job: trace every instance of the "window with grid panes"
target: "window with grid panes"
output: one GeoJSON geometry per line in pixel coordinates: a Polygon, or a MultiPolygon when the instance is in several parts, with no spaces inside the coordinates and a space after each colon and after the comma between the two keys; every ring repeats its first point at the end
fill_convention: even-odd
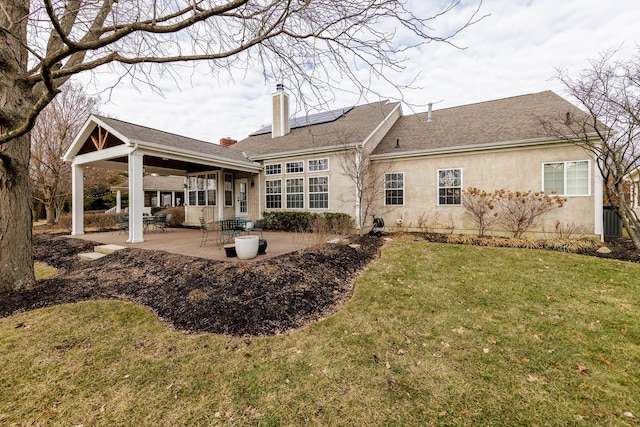
{"type": "Polygon", "coordinates": [[[282,168],[281,164],[279,163],[277,164],[269,164],[265,165],[265,175],[277,175],[281,174],[282,168]]]}
{"type": "Polygon", "coordinates": [[[304,209],[304,178],[291,178],[286,180],[286,207],[289,209],[304,209]]]}
{"type": "Polygon", "coordinates": [[[265,180],[266,194],[266,201],[265,199],[267,209],[278,209],[282,208],[282,183],[280,179],[276,180],[265,180]]]}
{"type": "Polygon", "coordinates": [[[461,204],[462,186],[462,169],[446,169],[438,171],[438,205],[451,205],[453,206],[461,204]]]}
{"type": "Polygon", "coordinates": [[[404,205],[404,172],[395,172],[393,173],[385,173],[385,205],[404,205]]]}
{"type": "Polygon", "coordinates": [[[329,192],[328,183],[329,179],[326,175],[321,177],[312,177],[308,178],[309,192],[309,209],[328,209],[329,205],[329,197],[328,199],[329,192]]]}
{"type": "Polygon", "coordinates": [[[327,171],[329,168],[329,160],[328,158],[324,158],[322,159],[313,159],[308,161],[308,172],[327,171]]]}
{"type": "Polygon", "coordinates": [[[589,161],[566,161],[564,162],[543,163],[543,191],[548,194],[555,194],[563,196],[589,195],[589,161]]]}
{"type": "Polygon", "coordinates": [[[304,172],[304,162],[302,161],[295,161],[291,162],[287,162],[285,167],[287,175],[288,174],[296,173],[300,173],[304,172]]]}

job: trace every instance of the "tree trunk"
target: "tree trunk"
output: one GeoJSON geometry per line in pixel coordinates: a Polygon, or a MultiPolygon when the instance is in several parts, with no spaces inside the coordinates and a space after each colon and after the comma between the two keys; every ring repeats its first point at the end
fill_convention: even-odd
{"type": "MultiPolygon", "coordinates": [[[[32,238],[32,217],[29,172],[30,150],[30,138],[28,134],[0,145],[0,290],[17,291],[33,286],[35,282],[33,263],[32,238]]],[[[0,13],[0,27],[11,29],[11,33],[0,31],[0,101],[0,132],[5,132],[15,128],[23,121],[33,104],[32,84],[24,80],[27,68],[27,44],[26,17],[29,12],[29,1],[3,1],[2,13],[0,13]]]]}
{"type": "Polygon", "coordinates": [[[55,224],[56,220],[56,211],[53,202],[48,203],[50,204],[45,205],[46,219],[46,224],[51,225],[51,224],[55,224]]]}
{"type": "Polygon", "coordinates": [[[30,183],[28,173],[28,164],[30,153],[30,139],[27,135],[0,146],[0,290],[17,291],[33,286],[35,282],[33,264],[30,183]]]}

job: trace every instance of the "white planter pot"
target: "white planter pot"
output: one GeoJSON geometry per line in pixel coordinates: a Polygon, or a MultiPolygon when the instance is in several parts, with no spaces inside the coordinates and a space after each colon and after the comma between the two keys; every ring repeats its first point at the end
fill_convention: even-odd
{"type": "Polygon", "coordinates": [[[259,245],[259,236],[255,235],[251,235],[247,236],[241,236],[235,237],[235,245],[237,257],[240,259],[251,259],[256,257],[258,251],[259,245]]]}

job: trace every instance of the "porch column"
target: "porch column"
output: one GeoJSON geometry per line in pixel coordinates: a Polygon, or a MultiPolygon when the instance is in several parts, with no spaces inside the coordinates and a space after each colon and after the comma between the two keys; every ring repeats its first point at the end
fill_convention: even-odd
{"type": "Polygon", "coordinates": [[[130,153],[128,156],[129,194],[129,238],[126,243],[136,243],[143,242],[143,214],[144,202],[143,179],[143,155],[134,153],[130,153]]]}
{"type": "Polygon", "coordinates": [[[120,213],[122,209],[121,208],[121,190],[117,190],[116,195],[116,213],[120,213]]]}
{"type": "Polygon", "coordinates": [[[83,235],[84,233],[84,188],[84,167],[75,165],[72,168],[72,235],[83,235]]]}
{"type": "Polygon", "coordinates": [[[157,190],[156,201],[156,206],[158,207],[162,206],[161,195],[161,194],[160,190],[157,190]]]}
{"type": "Polygon", "coordinates": [[[218,188],[217,195],[218,193],[218,200],[217,204],[218,208],[218,220],[224,219],[224,202],[225,198],[224,189],[224,169],[221,168],[219,174],[217,182],[218,188]]]}

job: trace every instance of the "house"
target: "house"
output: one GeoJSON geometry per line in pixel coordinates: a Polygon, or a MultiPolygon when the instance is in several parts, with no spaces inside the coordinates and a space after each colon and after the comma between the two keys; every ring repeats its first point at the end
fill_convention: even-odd
{"type": "MultiPolygon", "coordinates": [[[[404,114],[401,103],[381,101],[289,119],[289,96],[280,84],[272,95],[273,120],[271,125],[258,130],[242,141],[221,140],[221,146],[98,116],[90,117],[64,157],[74,166],[74,201],[81,189],[82,166],[86,165],[128,168],[130,177],[129,190],[138,205],[142,205],[142,170],[187,177],[186,224],[196,225],[200,217],[212,220],[234,216],[260,218],[263,212],[287,210],[349,213],[360,223],[371,218],[362,218],[365,190],[358,190],[351,169],[366,159],[380,174],[379,195],[367,202],[373,207],[369,212],[382,216],[389,227],[414,230],[429,224],[430,228],[466,233],[477,233],[461,205],[465,188],[472,187],[490,191],[497,189],[554,192],[568,199],[564,206],[545,215],[532,233],[541,235],[554,232],[556,223],[571,224],[587,235],[602,236],[602,184],[592,157],[578,145],[549,137],[541,125],[541,120],[564,121],[567,116],[584,114],[575,106],[550,91],[437,110],[431,107],[424,113],[404,114]]],[[[82,233],[82,213],[74,209],[73,234],[82,233]]],[[[142,230],[131,224],[129,242],[142,241],[142,230]]]]}
{"type": "MultiPolygon", "coordinates": [[[[185,199],[184,195],[186,186],[185,177],[175,176],[169,176],[152,174],[143,176],[144,208],[147,214],[151,214],[151,207],[170,207],[183,206],[185,199]]],[[[111,186],[110,191],[116,193],[116,206],[110,209],[107,213],[115,212],[119,214],[122,210],[122,193],[129,191],[129,181],[126,180],[120,184],[111,186]]]]}

